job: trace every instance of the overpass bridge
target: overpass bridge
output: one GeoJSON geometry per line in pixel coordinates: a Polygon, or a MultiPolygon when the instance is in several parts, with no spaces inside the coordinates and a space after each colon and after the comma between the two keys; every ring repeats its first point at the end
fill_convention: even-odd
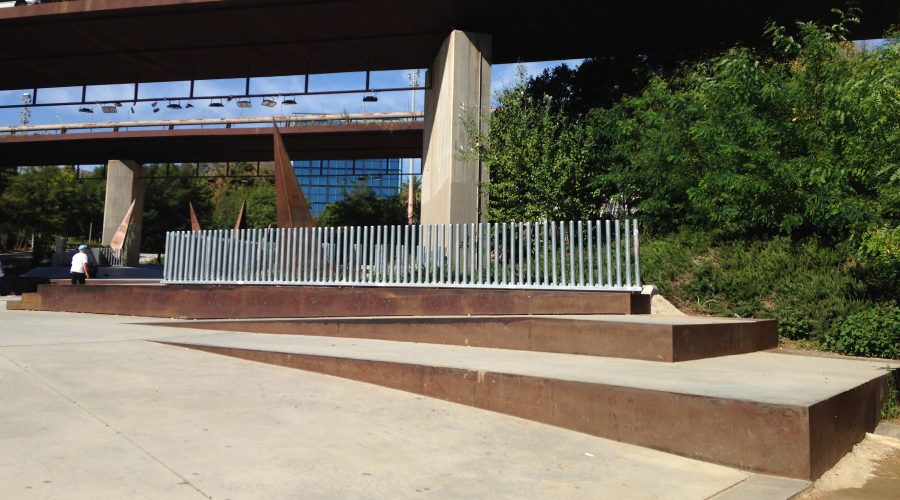
{"type": "Polygon", "coordinates": [[[125,158],[140,164],[257,161],[270,161],[274,159],[272,144],[273,125],[278,125],[288,154],[292,160],[306,160],[392,158],[420,158],[422,154],[423,113],[394,113],[336,114],[247,118],[111,122],[5,127],[0,127],[0,168],[25,165],[98,164],[125,158]]]}
{"type": "MultiPolygon", "coordinates": [[[[480,190],[489,172],[479,159],[463,153],[470,145],[471,124],[485,133],[489,116],[491,64],[727,46],[736,42],[759,43],[765,21],[823,20],[832,7],[845,8],[846,0],[646,0],[633,2],[484,0],[447,0],[424,2],[417,0],[72,0],[0,10],[0,89],[28,89],[40,104],[40,88],[121,83],[135,83],[134,100],[138,100],[138,82],[251,77],[401,69],[427,67],[422,145],[422,223],[468,223],[482,219],[487,196],[480,190]]],[[[866,15],[853,37],[871,38],[899,19],[895,0],[856,0],[866,15]]],[[[309,92],[307,78],[303,88],[291,93],[302,95],[309,92]]]]}

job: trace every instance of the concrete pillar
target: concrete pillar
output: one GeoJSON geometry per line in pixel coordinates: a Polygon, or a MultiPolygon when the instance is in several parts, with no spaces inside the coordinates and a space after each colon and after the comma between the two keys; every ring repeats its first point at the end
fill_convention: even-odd
{"type": "Polygon", "coordinates": [[[425,224],[446,223],[469,223],[484,220],[487,203],[486,194],[482,193],[481,184],[488,181],[488,169],[473,153],[469,130],[475,128],[486,134],[490,113],[491,65],[491,35],[452,31],[443,44],[429,71],[430,88],[425,91],[423,162],[421,222],[425,224]]]}
{"type": "Polygon", "coordinates": [[[107,246],[115,234],[134,199],[135,205],[124,249],[126,260],[124,264],[128,266],[137,266],[140,258],[140,244],[142,233],[142,219],[144,200],[144,182],[142,176],[143,166],[131,160],[109,160],[107,167],[107,177],[102,238],[102,243],[107,246]]]}

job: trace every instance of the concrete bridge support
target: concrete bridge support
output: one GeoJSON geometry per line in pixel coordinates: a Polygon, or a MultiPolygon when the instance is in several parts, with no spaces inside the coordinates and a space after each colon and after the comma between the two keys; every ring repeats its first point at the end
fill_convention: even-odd
{"type": "Polygon", "coordinates": [[[491,56],[492,40],[490,35],[458,31],[453,31],[445,40],[429,71],[430,88],[425,91],[425,109],[421,222],[425,224],[477,222],[485,217],[487,197],[482,191],[482,184],[488,180],[488,169],[472,152],[473,141],[469,132],[474,129],[486,134],[490,113],[491,95],[491,56]]]}
{"type": "Polygon", "coordinates": [[[137,266],[139,262],[142,231],[142,218],[144,202],[144,181],[142,177],[143,165],[131,160],[110,160],[107,165],[107,183],[106,187],[102,241],[105,246],[109,244],[126,214],[133,200],[135,205],[124,249],[126,260],[124,264],[128,266],[137,266]]]}

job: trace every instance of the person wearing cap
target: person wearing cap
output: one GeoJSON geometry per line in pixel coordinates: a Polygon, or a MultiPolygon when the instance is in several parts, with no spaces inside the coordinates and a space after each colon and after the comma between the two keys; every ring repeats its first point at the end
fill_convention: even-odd
{"type": "Polygon", "coordinates": [[[90,277],[89,268],[89,262],[87,253],[89,249],[87,245],[81,244],[78,248],[79,251],[73,256],[70,270],[71,284],[85,284],[85,280],[90,277]]]}

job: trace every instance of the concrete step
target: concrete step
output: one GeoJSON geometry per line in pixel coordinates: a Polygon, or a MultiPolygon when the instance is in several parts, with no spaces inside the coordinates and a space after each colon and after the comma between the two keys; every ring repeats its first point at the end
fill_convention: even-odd
{"type": "Polygon", "coordinates": [[[807,480],[815,479],[834,464],[876,426],[886,384],[885,363],[787,355],[762,352],[675,363],[663,363],[613,358],[360,339],[209,331],[166,339],[165,343],[251,360],[348,378],[503,413],[611,439],[748,470],[807,480]]]}
{"type": "Polygon", "coordinates": [[[41,310],[41,298],[39,294],[35,293],[23,293],[21,296],[21,300],[6,302],[6,308],[10,310],[41,310]]]}
{"type": "Polygon", "coordinates": [[[357,316],[519,315],[548,314],[646,314],[650,312],[650,296],[637,293],[558,290],[486,289],[395,287],[360,287],[180,285],[151,286],[139,285],[97,285],[81,287],[40,285],[37,292],[41,295],[40,309],[48,311],[75,312],[189,319],[342,317],[357,316]]]}
{"type": "Polygon", "coordinates": [[[639,315],[578,315],[572,316],[540,315],[536,316],[466,316],[386,317],[245,320],[174,322],[167,326],[259,333],[304,335],[401,341],[626,358],[655,361],[674,362],[759,351],[777,347],[777,321],[770,320],[694,317],[670,317],[639,315]]]}

